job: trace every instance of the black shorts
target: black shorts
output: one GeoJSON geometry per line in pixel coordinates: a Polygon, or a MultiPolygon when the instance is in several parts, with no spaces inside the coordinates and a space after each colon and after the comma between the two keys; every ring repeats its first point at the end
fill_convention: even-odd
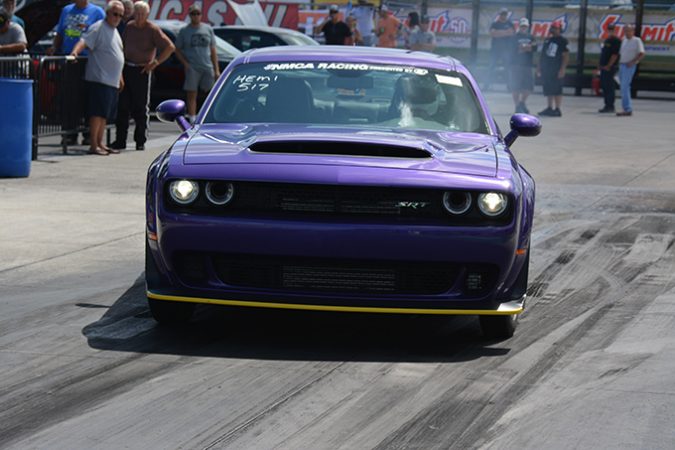
{"type": "Polygon", "coordinates": [[[110,86],[95,82],[87,81],[88,93],[88,100],[87,117],[89,118],[93,116],[105,118],[107,120],[114,120],[116,116],[118,97],[118,89],[110,86]]]}
{"type": "Polygon", "coordinates": [[[511,92],[533,91],[534,85],[533,71],[531,67],[528,66],[512,65],[509,70],[508,87],[511,92]]]}
{"type": "Polygon", "coordinates": [[[558,78],[558,72],[548,72],[542,71],[542,76],[543,94],[546,96],[557,96],[562,95],[563,79],[558,78]]]}

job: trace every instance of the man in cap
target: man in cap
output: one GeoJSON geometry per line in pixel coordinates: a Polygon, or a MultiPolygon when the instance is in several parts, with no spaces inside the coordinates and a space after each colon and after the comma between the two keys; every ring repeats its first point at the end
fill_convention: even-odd
{"type": "Polygon", "coordinates": [[[491,45],[490,54],[490,60],[487,77],[487,81],[484,89],[489,89],[492,83],[494,73],[499,66],[507,66],[508,61],[510,54],[512,38],[515,33],[514,27],[509,19],[510,11],[506,8],[501,8],[497,17],[490,26],[491,45]]]}
{"type": "Polygon", "coordinates": [[[619,58],[619,54],[621,46],[621,41],[616,35],[615,25],[610,23],[607,27],[608,34],[608,38],[603,41],[598,69],[600,76],[600,83],[604,99],[604,107],[598,111],[601,113],[615,113],[615,86],[614,77],[617,71],[617,63],[619,58]]]}
{"type": "Polygon", "coordinates": [[[0,56],[10,56],[25,52],[26,51],[27,41],[23,28],[18,24],[11,21],[11,14],[3,8],[0,8],[0,56]]]}
{"type": "Polygon", "coordinates": [[[533,54],[536,50],[537,46],[536,41],[529,31],[530,24],[528,19],[524,17],[520,19],[518,31],[514,37],[510,69],[508,82],[509,88],[512,93],[516,113],[529,113],[526,103],[527,98],[534,88],[533,69],[533,54]]]}
{"type": "Polygon", "coordinates": [[[617,116],[632,116],[631,88],[632,80],[635,74],[637,66],[644,56],[645,52],[644,44],[640,38],[635,35],[635,28],[633,24],[629,24],[624,27],[625,34],[625,38],[621,44],[620,53],[620,62],[619,71],[620,85],[623,112],[617,112],[617,116]]]}
{"type": "MultiPolygon", "coordinates": [[[[67,5],[62,9],[52,46],[45,52],[49,55],[58,54],[69,55],[73,49],[85,32],[96,22],[106,18],[106,14],[100,6],[92,4],[87,0],[76,0],[71,4],[67,5]]],[[[63,94],[62,101],[62,129],[68,133],[64,137],[64,144],[73,145],[77,143],[77,130],[82,119],[83,111],[86,101],[85,89],[83,89],[82,76],[83,65],[66,64],[63,68],[64,72],[60,89],[63,94]]],[[[81,51],[81,56],[87,56],[87,47],[81,51]]],[[[83,146],[89,139],[83,132],[83,146]]]]}
{"type": "Polygon", "coordinates": [[[314,29],[315,34],[323,33],[325,38],[325,45],[345,45],[345,39],[352,36],[352,33],[349,26],[340,19],[338,5],[331,5],[329,9],[329,15],[323,22],[314,29]]]}
{"type": "Polygon", "coordinates": [[[201,22],[202,16],[201,7],[197,4],[193,4],[189,9],[190,23],[180,30],[175,43],[177,59],[184,65],[185,71],[184,91],[186,91],[188,116],[191,121],[195,119],[197,108],[197,95],[199,90],[208,92],[220,74],[216,49],[215,35],[211,26],[201,22]]]}
{"type": "Polygon", "coordinates": [[[564,77],[569,59],[568,40],[561,36],[562,28],[560,22],[554,22],[550,28],[550,35],[544,42],[537,72],[538,76],[541,76],[543,87],[543,92],[547,99],[547,108],[540,112],[539,115],[544,116],[558,117],[562,116],[560,108],[562,100],[562,92],[564,77]]]}
{"type": "Polygon", "coordinates": [[[416,51],[423,51],[432,52],[436,46],[436,41],[435,34],[429,30],[430,24],[430,20],[428,16],[423,16],[420,21],[420,27],[411,33],[409,40],[411,50],[416,51]]]}
{"type": "Polygon", "coordinates": [[[393,48],[396,47],[397,38],[402,26],[401,22],[392,14],[390,14],[388,7],[385,5],[381,5],[379,13],[379,18],[376,29],[376,34],[378,38],[377,47],[393,48]]]}

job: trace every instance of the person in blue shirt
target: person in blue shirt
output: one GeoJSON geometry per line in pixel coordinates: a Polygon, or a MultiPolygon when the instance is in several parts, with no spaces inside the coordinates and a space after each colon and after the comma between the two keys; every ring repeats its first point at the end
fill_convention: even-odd
{"type": "Polygon", "coordinates": [[[105,13],[101,7],[89,3],[89,0],[75,0],[73,3],[64,7],[61,13],[52,47],[46,52],[51,55],[56,54],[70,54],[77,43],[90,26],[94,23],[105,18],[105,13]]]}
{"type": "Polygon", "coordinates": [[[25,30],[25,22],[19,17],[14,14],[16,6],[16,0],[3,0],[2,5],[7,12],[8,12],[11,17],[11,21],[19,25],[25,30]]]}
{"type": "MultiPolygon", "coordinates": [[[[76,45],[90,26],[99,21],[105,19],[106,15],[103,9],[96,5],[90,4],[88,0],[75,0],[74,3],[68,5],[63,8],[61,13],[52,47],[47,50],[47,55],[70,55],[76,45]]],[[[65,146],[77,144],[77,135],[79,127],[84,127],[84,107],[86,100],[86,95],[83,78],[85,64],[72,64],[68,63],[63,65],[63,70],[61,91],[68,94],[61,97],[61,112],[63,141],[61,143],[65,146]]],[[[89,145],[89,137],[87,132],[83,131],[82,145],[89,145]]],[[[87,56],[86,49],[80,55],[87,56]]]]}

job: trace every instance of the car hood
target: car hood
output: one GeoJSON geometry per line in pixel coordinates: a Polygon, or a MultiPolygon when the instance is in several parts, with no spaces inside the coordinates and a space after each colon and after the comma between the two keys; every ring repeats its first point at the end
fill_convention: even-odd
{"type": "Polygon", "coordinates": [[[497,172],[497,158],[495,150],[496,137],[485,134],[380,128],[357,128],[351,127],[254,124],[210,124],[200,126],[194,133],[184,151],[183,162],[187,165],[212,164],[277,164],[332,165],[422,170],[488,177],[495,177],[497,172]],[[332,150],[321,153],[312,149],[324,149],[328,147],[332,150]],[[367,153],[377,147],[378,155],[367,153]],[[347,154],[341,154],[340,148],[348,149],[347,154]],[[366,149],[366,154],[358,154],[361,148],[366,149]]]}

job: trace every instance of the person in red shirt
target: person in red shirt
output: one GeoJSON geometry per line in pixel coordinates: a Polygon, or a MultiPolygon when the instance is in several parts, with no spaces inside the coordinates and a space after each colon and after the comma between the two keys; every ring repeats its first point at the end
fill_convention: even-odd
{"type": "Polygon", "coordinates": [[[376,34],[378,37],[378,47],[395,48],[396,46],[398,35],[401,29],[401,23],[394,15],[390,13],[386,5],[382,5],[380,8],[380,17],[377,24],[376,30],[376,34]]]}

